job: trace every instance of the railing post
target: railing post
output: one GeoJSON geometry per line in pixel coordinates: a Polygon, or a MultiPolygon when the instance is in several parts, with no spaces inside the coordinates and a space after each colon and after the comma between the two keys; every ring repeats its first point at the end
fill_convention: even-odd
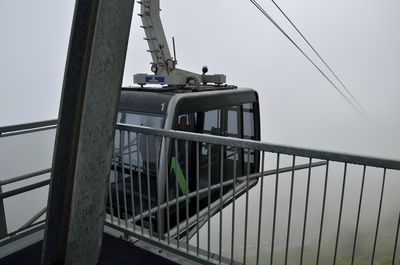
{"type": "MultiPolygon", "coordinates": [[[[0,239],[6,236],[8,232],[7,231],[7,227],[5,213],[3,198],[0,198],[0,239]]],[[[0,196],[2,193],[2,184],[0,181],[0,196]]]]}
{"type": "Polygon", "coordinates": [[[130,0],[77,0],[76,2],[64,79],[51,178],[45,236],[42,257],[42,264],[97,264],[99,259],[103,234],[107,191],[114,140],[115,125],[117,114],[117,105],[120,93],[134,2],[130,0]]]}

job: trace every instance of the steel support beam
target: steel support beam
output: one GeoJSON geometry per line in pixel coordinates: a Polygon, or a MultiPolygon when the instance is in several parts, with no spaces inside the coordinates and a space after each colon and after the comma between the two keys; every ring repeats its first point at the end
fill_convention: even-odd
{"type": "Polygon", "coordinates": [[[133,0],[76,0],[75,8],[63,85],[52,171],[45,236],[42,255],[42,264],[97,264],[100,252],[103,232],[108,181],[110,172],[110,164],[113,147],[117,108],[122,80],[134,2],[133,0]]]}

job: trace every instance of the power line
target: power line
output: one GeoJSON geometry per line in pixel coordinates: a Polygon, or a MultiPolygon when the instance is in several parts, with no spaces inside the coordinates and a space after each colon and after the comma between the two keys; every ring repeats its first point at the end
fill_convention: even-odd
{"type": "Polygon", "coordinates": [[[271,0],[272,2],[276,7],[288,21],[300,35],[304,40],[310,47],[324,64],[326,66],[336,79],[341,85],[348,93],[353,100],[363,112],[366,116],[368,116],[367,112],[365,110],[355,97],[353,95],[350,91],[344,84],[341,80],[327,63],[317,51],[314,47],[298,28],[286,14],[274,0],[271,0]]]}
{"type": "Polygon", "coordinates": [[[269,20],[286,38],[302,53],[315,68],[319,71],[336,90],[346,101],[349,105],[353,107],[353,109],[357,111],[361,116],[365,117],[364,113],[360,111],[358,107],[340,90],[337,86],[316,64],[294,41],[279,25],[258,3],[256,0],[250,0],[251,3],[269,20]]]}

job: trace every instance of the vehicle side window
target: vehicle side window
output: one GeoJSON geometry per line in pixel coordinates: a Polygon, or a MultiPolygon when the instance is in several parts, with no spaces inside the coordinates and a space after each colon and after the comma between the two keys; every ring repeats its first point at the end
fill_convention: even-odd
{"type": "MultiPolygon", "coordinates": [[[[247,104],[243,104],[243,138],[246,139],[255,140],[255,121],[253,104],[251,103],[245,103],[247,104]]],[[[247,163],[249,160],[249,167],[250,173],[252,173],[256,171],[255,159],[255,154],[254,150],[250,150],[250,152],[246,149],[244,152],[245,173],[247,173],[247,163]]]]}
{"type": "Polygon", "coordinates": [[[217,135],[221,135],[221,110],[211,110],[213,111],[209,111],[205,112],[204,124],[203,133],[206,134],[217,135]]]}
{"type": "MultiPolygon", "coordinates": [[[[177,130],[193,132],[197,132],[205,134],[231,137],[236,138],[255,139],[254,110],[252,102],[240,105],[232,106],[201,112],[185,114],[178,116],[177,130]]],[[[240,148],[235,149],[234,147],[228,146],[213,145],[199,142],[199,171],[200,179],[199,187],[203,188],[208,186],[208,177],[211,172],[211,184],[219,183],[220,179],[221,170],[223,170],[223,180],[231,180],[235,171],[238,178],[247,174],[247,165],[251,171],[248,173],[253,173],[255,169],[255,155],[254,151],[240,148]]],[[[194,142],[187,148],[192,151],[192,159],[189,159],[190,167],[189,165],[191,176],[195,171],[197,162],[195,153],[196,147],[194,142]]],[[[184,167],[185,163],[184,159],[179,156],[178,163],[184,167]]],[[[183,143],[178,145],[179,153],[185,149],[183,143]]]]}
{"type": "Polygon", "coordinates": [[[179,131],[193,132],[194,128],[193,121],[191,120],[191,116],[193,115],[185,114],[183,115],[179,115],[178,118],[178,125],[176,129],[179,131]]]}
{"type": "Polygon", "coordinates": [[[226,136],[234,137],[236,138],[240,138],[239,130],[238,125],[238,117],[239,119],[238,110],[239,108],[236,106],[232,107],[227,109],[227,129],[225,135],[226,136]]]}
{"type": "Polygon", "coordinates": [[[251,103],[245,103],[247,104],[243,104],[243,135],[244,139],[250,139],[255,140],[254,118],[254,111],[253,104],[251,103]]]}

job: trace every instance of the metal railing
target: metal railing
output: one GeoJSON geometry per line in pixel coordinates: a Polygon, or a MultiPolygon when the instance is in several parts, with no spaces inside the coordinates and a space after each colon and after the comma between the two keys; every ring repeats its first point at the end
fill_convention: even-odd
{"type": "MultiPolygon", "coordinates": [[[[127,237],[137,238],[204,264],[399,264],[398,240],[400,221],[400,202],[398,192],[400,185],[400,161],[380,159],[276,145],[246,140],[118,124],[116,134],[116,151],[112,159],[106,225],[123,233],[127,237]]],[[[47,186],[50,180],[39,177],[49,173],[49,168],[17,177],[2,179],[0,187],[17,183],[26,184],[0,194],[0,201],[19,196],[23,193],[47,186]],[[35,181],[27,184],[22,181],[35,181]]],[[[45,207],[30,218],[20,227],[0,237],[0,247],[44,228],[44,221],[38,219],[46,213],[45,207]]],[[[0,128],[0,138],[55,129],[56,121],[0,128]]]]}
{"type": "Polygon", "coordinates": [[[400,199],[398,192],[400,185],[400,162],[396,161],[284,146],[239,139],[118,124],[116,133],[118,141],[113,159],[106,225],[118,230],[130,236],[144,240],[204,264],[236,263],[255,264],[398,264],[399,260],[397,248],[400,220],[400,199]],[[254,162],[258,158],[260,162],[259,170],[254,170],[254,162]]]}
{"type": "MultiPolygon", "coordinates": [[[[6,210],[4,204],[8,200],[12,200],[19,197],[24,194],[38,190],[38,189],[49,185],[51,168],[47,168],[42,170],[38,170],[14,177],[4,176],[4,172],[1,172],[0,181],[0,223],[1,229],[0,238],[0,247],[4,246],[33,233],[43,229],[45,224],[44,217],[46,213],[46,204],[40,210],[29,217],[18,227],[10,231],[9,224],[7,224],[7,218],[9,214],[6,210]]],[[[0,127],[0,141],[6,141],[12,138],[21,137],[35,133],[37,134],[41,132],[50,131],[55,131],[57,124],[57,120],[50,120],[45,121],[0,127]]],[[[30,208],[29,204],[23,205],[13,205],[15,216],[20,212],[20,215],[30,208]],[[19,211],[14,210],[19,209],[19,211]]],[[[23,168],[26,162],[27,161],[19,161],[18,165],[12,165],[18,168],[23,168]]],[[[32,158],[38,155],[38,154],[34,152],[29,155],[32,158]]],[[[23,152],[28,152],[25,148],[20,148],[23,152]]],[[[17,148],[10,150],[15,153],[17,148]]],[[[11,220],[12,222],[16,220],[11,220]]]]}

